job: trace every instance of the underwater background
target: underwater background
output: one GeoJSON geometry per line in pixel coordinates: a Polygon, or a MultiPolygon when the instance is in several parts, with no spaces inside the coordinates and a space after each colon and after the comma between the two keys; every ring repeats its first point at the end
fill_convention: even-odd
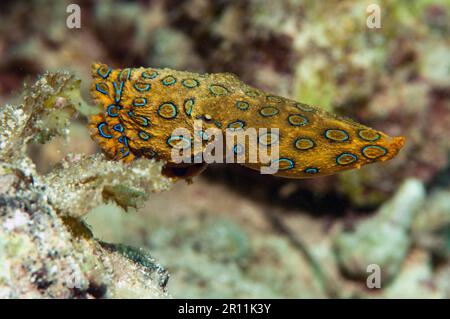
{"type": "MultiPolygon", "coordinates": [[[[85,189],[81,195],[71,195],[80,189],[67,187],[64,172],[73,176],[90,168],[132,179],[104,163],[58,166],[70,154],[95,154],[100,150],[90,138],[83,113],[71,121],[65,134],[51,138],[43,144],[36,138],[26,149],[44,183],[60,187],[47,196],[56,204],[55,211],[72,211],[83,219],[82,225],[73,216],[61,218],[74,238],[91,238],[85,243],[72,242],[81,252],[75,257],[87,279],[86,287],[62,293],[67,285],[57,286],[59,273],[52,273],[49,258],[52,245],[37,246],[42,252],[39,265],[28,259],[31,245],[26,234],[12,231],[19,221],[0,214],[0,297],[106,297],[259,298],[450,298],[450,2],[445,0],[391,1],[222,0],[78,1],[1,1],[0,6],[0,107],[19,101],[25,84],[29,87],[45,72],[69,71],[81,79],[81,96],[89,104],[90,65],[97,60],[117,68],[132,67],[165,67],[202,73],[231,72],[255,87],[345,116],[394,136],[405,135],[407,143],[396,158],[332,176],[313,179],[294,180],[264,175],[237,165],[213,164],[190,185],[182,181],[169,183],[152,170],[145,174],[153,181],[150,197],[143,203],[125,213],[119,200],[98,202],[88,196],[94,189],[85,189]],[[108,254],[109,262],[118,264],[114,277],[106,278],[99,274],[97,261],[91,262],[90,248],[95,259],[98,242],[104,250],[117,252],[170,278],[167,284],[146,288],[132,273],[133,264],[108,254]],[[66,27],[67,6],[75,2],[81,9],[81,28],[66,27]],[[381,28],[369,28],[366,24],[369,4],[378,4],[381,10],[381,28]],[[381,268],[381,288],[368,288],[367,282],[373,263],[381,268]],[[37,286],[19,283],[11,271],[17,265],[37,286]],[[82,210],[81,196],[90,212],[76,213],[82,210]]],[[[45,228],[48,237],[61,232],[53,220],[45,228]]],[[[7,193],[5,169],[1,168],[0,194],[7,193]]],[[[11,206],[7,200],[0,200],[0,206],[11,206]]]]}

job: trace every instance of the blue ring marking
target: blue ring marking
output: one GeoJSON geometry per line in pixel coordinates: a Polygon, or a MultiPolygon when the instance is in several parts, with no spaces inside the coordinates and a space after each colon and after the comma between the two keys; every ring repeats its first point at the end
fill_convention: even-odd
{"type": "Polygon", "coordinates": [[[324,134],[325,138],[326,138],[333,141],[343,142],[349,140],[349,134],[345,131],[341,129],[327,129],[324,134]],[[345,134],[345,138],[343,139],[336,139],[329,137],[330,130],[331,131],[337,131],[341,132],[345,134]]]}
{"type": "Polygon", "coordinates": [[[190,78],[192,79],[186,79],[182,80],[182,85],[189,89],[197,87],[200,84],[198,80],[194,79],[190,78]],[[188,84],[188,81],[192,81],[195,83],[188,84]]]}
{"type": "Polygon", "coordinates": [[[170,144],[173,140],[177,140],[179,141],[181,140],[189,142],[187,143],[189,144],[182,148],[180,148],[184,150],[190,148],[191,144],[191,140],[182,136],[171,136],[167,139],[166,144],[173,148],[174,148],[174,146],[170,144]]]}
{"type": "Polygon", "coordinates": [[[213,95],[217,96],[221,96],[229,94],[230,92],[228,88],[220,84],[213,84],[209,86],[209,90],[213,95]]]}
{"type": "Polygon", "coordinates": [[[120,136],[118,139],[119,143],[123,143],[122,144],[128,147],[128,138],[124,135],[120,136]]]}
{"type": "Polygon", "coordinates": [[[304,172],[304,173],[311,174],[317,174],[319,171],[319,169],[315,167],[309,167],[305,169],[304,172]]]}
{"type": "MultiPolygon", "coordinates": [[[[271,132],[268,132],[258,136],[258,143],[264,146],[269,146],[273,144],[275,144],[279,142],[279,135],[271,132]],[[273,138],[271,138],[272,141],[270,143],[262,143],[261,138],[268,135],[272,136],[270,137],[275,136],[277,140],[273,141],[273,138]]],[[[266,141],[267,142],[267,138],[266,141]]]]}
{"type": "Polygon", "coordinates": [[[153,79],[157,77],[159,73],[156,71],[154,71],[150,74],[147,73],[150,71],[144,71],[141,73],[141,77],[145,78],[146,79],[153,79]]]}
{"type": "Polygon", "coordinates": [[[139,98],[137,98],[133,100],[133,106],[136,106],[141,107],[146,105],[147,103],[147,98],[143,97],[139,98]],[[142,100],[142,102],[137,102],[137,100],[142,100]]]}
{"type": "Polygon", "coordinates": [[[102,75],[101,70],[104,65],[102,66],[100,66],[97,70],[97,74],[101,77],[105,79],[108,78],[108,77],[111,72],[111,68],[107,67],[107,70],[105,74],[103,74],[102,75]]]}
{"type": "Polygon", "coordinates": [[[294,166],[294,161],[288,158],[279,158],[279,159],[274,161],[274,163],[276,162],[280,163],[281,162],[288,162],[289,164],[289,166],[285,168],[281,168],[279,167],[280,170],[289,170],[293,168],[294,166]]]}
{"type": "Polygon", "coordinates": [[[126,80],[129,80],[131,76],[131,70],[132,69],[129,68],[121,70],[118,76],[118,80],[121,81],[122,81],[122,76],[123,72],[128,72],[127,77],[126,75],[126,80]]]}
{"type": "Polygon", "coordinates": [[[175,104],[171,102],[165,102],[158,107],[157,114],[163,118],[166,119],[172,119],[176,117],[178,113],[177,108],[175,104]],[[166,108],[169,107],[171,108],[171,115],[169,116],[165,116],[161,114],[162,108],[166,108]]]}
{"type": "Polygon", "coordinates": [[[123,147],[121,148],[120,148],[119,152],[123,154],[120,158],[122,158],[120,159],[124,158],[130,154],[129,148],[127,147],[123,147]],[[126,153],[125,151],[126,149],[126,153]]]}
{"type": "Polygon", "coordinates": [[[107,124],[106,122],[102,122],[100,123],[99,123],[97,127],[98,127],[99,134],[104,138],[108,138],[108,139],[113,137],[114,136],[104,133],[103,128],[103,127],[108,125],[107,124]]]}
{"type": "Polygon", "coordinates": [[[142,125],[140,126],[147,127],[149,125],[149,121],[148,118],[147,118],[143,116],[139,116],[139,118],[144,122],[140,124],[142,125]]]}
{"type": "Polygon", "coordinates": [[[164,86],[170,86],[176,83],[176,81],[177,81],[175,77],[171,75],[167,75],[169,76],[164,77],[161,81],[164,86]]]}
{"type": "Polygon", "coordinates": [[[280,111],[276,108],[271,106],[267,106],[262,108],[261,108],[259,112],[261,116],[265,117],[269,117],[277,115],[279,112],[280,111]],[[268,114],[264,114],[264,110],[269,110],[267,109],[272,109],[272,111],[268,114]]]}
{"type": "Polygon", "coordinates": [[[336,163],[339,165],[348,165],[353,163],[357,161],[358,159],[359,158],[355,155],[350,153],[343,153],[336,157],[336,163]],[[340,163],[340,161],[344,156],[348,156],[352,157],[353,160],[350,162],[344,164],[340,163]]]}
{"type": "Polygon", "coordinates": [[[193,98],[188,98],[190,99],[186,99],[183,104],[186,115],[191,116],[193,108],[195,103],[195,99],[193,98]]]}
{"type": "Polygon", "coordinates": [[[111,117],[117,117],[118,115],[118,111],[122,109],[122,107],[120,105],[112,104],[108,106],[107,110],[107,114],[111,117]],[[114,109],[115,111],[115,107],[117,107],[116,112],[113,112],[114,109]]]}
{"type": "Polygon", "coordinates": [[[151,84],[149,83],[135,83],[133,86],[137,91],[142,92],[146,92],[150,90],[151,88],[151,84]],[[146,87],[139,87],[140,85],[144,85],[146,87]]]}
{"type": "Polygon", "coordinates": [[[101,88],[100,85],[102,85],[102,84],[106,86],[107,86],[107,84],[103,82],[99,83],[97,83],[96,86],[96,90],[101,93],[107,95],[109,95],[109,92],[101,88]]]}
{"type": "Polygon", "coordinates": [[[115,131],[120,132],[122,133],[124,130],[123,126],[121,126],[123,125],[119,123],[115,125],[114,124],[113,128],[115,131]]]}
{"type": "Polygon", "coordinates": [[[245,122],[241,120],[237,120],[231,123],[229,123],[227,127],[230,129],[236,130],[241,129],[245,127],[245,122]],[[239,127],[235,128],[236,127],[231,127],[235,124],[239,124],[239,127]]]}
{"type": "Polygon", "coordinates": [[[358,136],[362,139],[366,141],[370,141],[373,142],[378,141],[381,137],[381,136],[378,132],[374,132],[367,129],[363,129],[358,131],[358,136]],[[376,134],[375,138],[370,139],[363,136],[362,134],[365,130],[366,131],[372,132],[376,134]]]}
{"type": "Polygon", "coordinates": [[[244,150],[244,147],[240,144],[236,144],[233,148],[233,152],[237,155],[239,155],[243,154],[244,150]]]}
{"type": "Polygon", "coordinates": [[[125,82],[120,82],[120,86],[118,89],[117,84],[117,82],[113,82],[113,84],[115,92],[115,98],[114,96],[115,103],[119,103],[121,99],[124,83],[125,82]]]}
{"type": "Polygon", "coordinates": [[[313,148],[317,145],[316,144],[312,139],[304,137],[298,137],[300,138],[296,138],[296,140],[294,142],[294,147],[299,150],[308,150],[313,148]],[[310,146],[305,148],[301,148],[297,146],[297,143],[302,140],[304,140],[310,142],[310,146]]]}
{"type": "Polygon", "coordinates": [[[305,116],[298,114],[291,114],[290,116],[289,114],[288,121],[289,123],[294,126],[303,126],[308,124],[309,122],[308,118],[305,116]],[[298,123],[293,122],[293,118],[296,117],[300,117],[302,120],[302,122],[298,123]]]}
{"type": "Polygon", "coordinates": [[[368,145],[364,147],[363,147],[361,151],[362,155],[367,158],[371,159],[375,159],[386,155],[388,152],[389,151],[385,148],[381,146],[377,145],[368,145]],[[367,148],[373,148],[378,149],[383,151],[384,153],[378,156],[374,157],[370,157],[368,156],[364,153],[367,148]]]}
{"type": "Polygon", "coordinates": [[[217,126],[215,127],[221,128],[222,126],[222,124],[218,121],[216,121],[213,123],[217,126]]]}
{"type": "Polygon", "coordinates": [[[311,112],[315,109],[314,108],[306,104],[302,103],[296,102],[294,106],[299,109],[306,112],[311,112]]]}
{"type": "Polygon", "coordinates": [[[236,101],[236,107],[241,110],[247,110],[249,107],[249,103],[244,101],[236,101]]]}
{"type": "Polygon", "coordinates": [[[149,124],[149,119],[143,116],[137,116],[131,111],[129,111],[128,114],[133,120],[135,122],[140,125],[144,127],[147,127],[149,124]],[[139,118],[141,121],[140,123],[138,120],[139,118]]]}
{"type": "Polygon", "coordinates": [[[151,136],[147,133],[143,131],[139,131],[138,135],[139,137],[140,138],[145,141],[147,141],[150,137],[151,136]]]}

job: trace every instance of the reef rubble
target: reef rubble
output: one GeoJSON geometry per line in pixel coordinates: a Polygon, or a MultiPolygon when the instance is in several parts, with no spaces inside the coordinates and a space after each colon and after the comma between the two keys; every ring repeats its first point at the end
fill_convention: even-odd
{"type": "Polygon", "coordinates": [[[147,197],[149,193],[168,189],[173,181],[161,175],[162,163],[143,160],[137,161],[130,165],[109,162],[103,155],[68,155],[46,175],[38,173],[32,160],[28,157],[27,150],[30,144],[47,142],[56,136],[65,135],[72,118],[83,105],[79,92],[79,80],[68,72],[49,72],[41,76],[33,86],[25,87],[17,105],[8,104],[0,109],[0,245],[0,298],[169,298],[166,286],[169,276],[162,266],[146,251],[128,246],[111,244],[97,240],[80,217],[99,204],[113,202],[127,210],[138,207],[147,197]]]}

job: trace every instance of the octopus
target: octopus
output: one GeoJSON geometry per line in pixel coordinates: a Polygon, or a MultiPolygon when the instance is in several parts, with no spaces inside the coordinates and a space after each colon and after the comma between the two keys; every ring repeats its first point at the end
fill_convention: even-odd
{"type": "Polygon", "coordinates": [[[326,112],[320,108],[268,93],[246,84],[230,73],[200,74],[169,69],[145,68],[135,68],[113,69],[105,64],[93,63],[92,68],[93,81],[91,88],[91,95],[95,103],[100,106],[101,112],[89,118],[89,127],[91,136],[109,158],[129,162],[138,157],[154,158],[166,162],[164,172],[168,175],[188,178],[198,174],[206,167],[207,163],[200,161],[185,162],[181,163],[173,160],[173,150],[185,150],[199,140],[200,150],[188,152],[188,157],[196,158],[215,140],[206,134],[210,128],[223,132],[227,130],[266,129],[264,135],[258,135],[257,144],[264,148],[278,146],[277,158],[271,158],[272,163],[250,160],[251,147],[245,147],[235,141],[226,144],[225,149],[237,155],[243,153],[244,159],[241,164],[252,169],[258,170],[276,162],[278,169],[273,175],[290,178],[305,178],[329,175],[346,170],[358,168],[367,164],[389,160],[396,156],[405,143],[405,137],[393,137],[349,119],[326,112]],[[193,133],[191,138],[172,133],[179,127],[193,133]],[[202,122],[200,131],[194,129],[196,120],[202,122]]]}

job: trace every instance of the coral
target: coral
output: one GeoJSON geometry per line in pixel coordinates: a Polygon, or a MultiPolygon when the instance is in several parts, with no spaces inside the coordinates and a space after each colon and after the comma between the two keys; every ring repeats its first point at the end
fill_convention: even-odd
{"type": "Polygon", "coordinates": [[[393,296],[404,297],[419,296],[431,298],[448,296],[448,259],[445,255],[449,250],[441,245],[448,242],[445,231],[449,223],[445,221],[447,200],[444,200],[444,192],[424,200],[424,185],[416,180],[409,181],[392,200],[376,212],[383,214],[383,218],[375,219],[376,214],[348,220],[338,219],[324,230],[327,220],[320,216],[310,216],[299,210],[282,211],[263,202],[257,202],[218,183],[213,183],[201,178],[187,188],[182,183],[168,192],[156,194],[138,214],[123,214],[117,205],[101,206],[92,211],[85,219],[95,234],[103,240],[145,247],[170,270],[171,276],[169,290],[174,297],[221,297],[262,297],[291,298],[302,297],[367,298],[393,296]],[[366,285],[367,272],[366,267],[375,260],[380,263],[383,276],[380,289],[368,289],[366,285]],[[273,216],[284,225],[283,229],[264,217],[266,210],[273,210],[273,216]],[[105,218],[109,220],[108,227],[103,226],[105,218]],[[177,201],[173,200],[173,193],[177,193],[177,201]],[[340,237],[344,243],[336,244],[340,237]],[[396,211],[394,207],[400,207],[401,211],[396,211]],[[343,252],[336,251],[341,247],[343,252]]]}
{"type": "MultiPolygon", "coordinates": [[[[55,136],[65,134],[69,121],[71,115],[76,111],[71,101],[79,88],[79,84],[80,80],[76,79],[72,74],[65,72],[58,73],[46,73],[31,87],[24,87],[23,102],[18,106],[8,104],[0,109],[0,126],[3,128],[0,137],[0,159],[3,161],[15,162],[12,160],[25,160],[26,148],[31,141],[41,143],[45,143],[55,136]]],[[[73,102],[78,102],[75,98],[73,102]]]]}
{"type": "Polygon", "coordinates": [[[72,155],[67,157],[61,162],[48,174],[42,177],[42,182],[46,187],[46,192],[53,205],[63,214],[67,214],[73,217],[81,217],[97,206],[111,200],[124,209],[137,208],[147,199],[147,194],[157,191],[163,191],[168,189],[172,183],[171,179],[161,176],[162,163],[152,160],[140,159],[135,161],[129,166],[120,162],[106,161],[103,155],[99,154],[91,156],[72,155]]]}
{"type": "MultiPolygon", "coordinates": [[[[429,255],[423,251],[415,251],[413,250],[405,259],[400,272],[393,282],[386,287],[385,296],[388,298],[448,298],[448,284],[444,282],[440,283],[438,276],[434,277],[429,255]],[[434,289],[440,285],[439,289],[434,289]],[[445,284],[447,287],[444,288],[445,284]]],[[[445,282],[445,277],[443,276],[445,282]]]]}
{"type": "Polygon", "coordinates": [[[353,231],[343,231],[337,237],[335,243],[335,248],[337,259],[342,270],[347,276],[359,279],[367,277],[367,267],[371,264],[377,264],[382,270],[383,283],[386,283],[396,276],[409,250],[412,240],[408,235],[415,217],[422,207],[425,200],[425,190],[423,184],[417,180],[412,179],[404,182],[395,196],[381,207],[375,216],[359,223],[353,231]]]}
{"type": "MultiPolygon", "coordinates": [[[[271,298],[286,297],[290,298],[301,297],[324,296],[317,280],[311,272],[307,271],[308,267],[307,263],[294,249],[285,238],[281,238],[273,234],[255,237],[250,237],[242,226],[227,218],[222,218],[203,214],[201,218],[185,218],[172,222],[166,222],[148,233],[144,239],[146,244],[155,256],[165,265],[170,265],[171,278],[170,283],[170,292],[174,297],[185,298],[271,298]],[[297,269],[304,269],[300,273],[297,269]]],[[[87,216],[88,222],[100,238],[112,236],[97,226],[106,214],[120,220],[119,225],[123,226],[127,224],[136,231],[135,226],[123,222],[127,217],[105,208],[87,216]]],[[[142,224],[142,219],[135,221],[142,224]]],[[[117,232],[125,232],[122,228],[117,232]]]]}
{"type": "Polygon", "coordinates": [[[417,245],[431,252],[436,259],[443,260],[448,260],[450,257],[450,198],[448,190],[436,190],[427,199],[425,207],[420,215],[415,220],[412,226],[412,231],[414,240],[417,245]]]}
{"type": "Polygon", "coordinates": [[[0,257],[2,261],[0,271],[0,298],[164,298],[169,296],[164,289],[165,281],[155,278],[156,271],[150,258],[146,264],[136,262],[104,246],[89,236],[89,232],[79,221],[62,219],[48,201],[41,188],[30,185],[29,181],[21,176],[19,171],[10,171],[6,173],[2,162],[0,178],[1,189],[0,194],[0,257]]]}
{"type": "Polygon", "coordinates": [[[97,205],[111,201],[126,209],[137,206],[147,197],[148,193],[166,190],[173,181],[161,175],[162,163],[146,160],[141,160],[129,165],[106,161],[101,155],[86,156],[76,155],[67,156],[60,164],[46,175],[38,174],[32,161],[27,155],[27,149],[31,144],[44,143],[56,136],[65,136],[72,117],[77,114],[77,109],[85,109],[79,93],[79,80],[67,72],[45,73],[32,87],[26,87],[19,105],[7,105],[0,109],[0,123],[2,128],[0,143],[0,256],[2,263],[0,270],[0,298],[126,298],[130,297],[151,298],[164,298],[169,296],[165,289],[169,275],[147,252],[113,244],[108,244],[95,240],[87,227],[79,218],[97,205]]]}

